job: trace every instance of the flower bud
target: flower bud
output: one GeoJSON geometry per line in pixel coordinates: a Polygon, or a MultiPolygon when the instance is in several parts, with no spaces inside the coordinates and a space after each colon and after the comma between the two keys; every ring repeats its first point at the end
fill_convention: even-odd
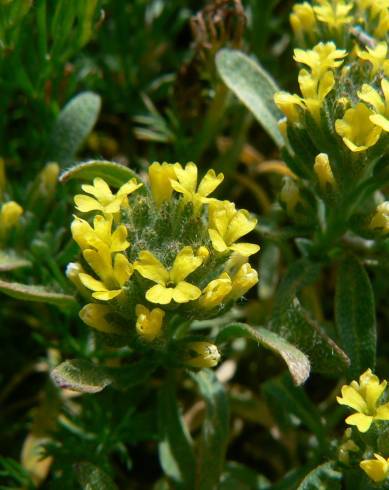
{"type": "Polygon", "coordinates": [[[370,228],[374,229],[377,228],[381,228],[384,233],[389,233],[389,201],[386,201],[377,206],[375,215],[373,217],[370,223],[370,228]]]}
{"type": "Polygon", "coordinates": [[[314,170],[318,178],[321,188],[325,188],[327,184],[331,186],[335,185],[335,180],[333,174],[329,161],[328,155],[324,153],[319,153],[315,159],[314,170]]]}
{"type": "Polygon", "coordinates": [[[286,204],[288,214],[292,214],[296,206],[300,199],[299,188],[295,183],[293,179],[286,177],[284,179],[284,184],[281,190],[280,195],[280,200],[286,204]]]}
{"type": "Polygon", "coordinates": [[[316,26],[316,20],[313,8],[307,1],[303,3],[294,5],[292,14],[290,16],[290,22],[295,35],[300,38],[305,33],[311,34],[316,26]]]}
{"type": "Polygon", "coordinates": [[[2,205],[0,213],[0,228],[2,233],[6,232],[17,225],[21,216],[23,212],[23,208],[20,205],[13,201],[10,201],[2,205]]]}
{"type": "Polygon", "coordinates": [[[175,179],[176,175],[173,166],[165,162],[161,164],[156,162],[152,163],[148,170],[149,174],[150,184],[152,194],[155,201],[158,206],[164,202],[170,199],[172,194],[173,190],[171,183],[171,179],[175,179]]]}
{"type": "Polygon", "coordinates": [[[242,296],[258,282],[258,275],[257,271],[253,269],[249,263],[244,263],[240,268],[232,280],[232,289],[229,298],[236,299],[242,296]]]}
{"type": "Polygon", "coordinates": [[[112,317],[113,313],[111,309],[108,305],[90,303],[86,305],[80,310],[79,315],[82,321],[87,325],[101,332],[112,334],[120,334],[124,332],[121,326],[114,323],[112,317]]]}
{"type": "Polygon", "coordinates": [[[136,314],[137,316],[136,327],[138,334],[142,337],[147,341],[153,341],[156,337],[160,335],[161,330],[165,313],[161,308],[155,308],[150,310],[142,305],[138,304],[136,307],[136,314]]]}
{"type": "Polygon", "coordinates": [[[194,341],[187,344],[187,349],[186,356],[184,362],[187,366],[197,368],[208,368],[215,367],[219,362],[221,357],[216,345],[206,341],[194,341]]]}
{"type": "Polygon", "coordinates": [[[199,300],[199,304],[201,308],[208,309],[214,308],[220,304],[226,296],[231,292],[232,286],[231,279],[227,273],[222,273],[218,278],[212,281],[207,285],[203,291],[203,294],[199,300]]]}

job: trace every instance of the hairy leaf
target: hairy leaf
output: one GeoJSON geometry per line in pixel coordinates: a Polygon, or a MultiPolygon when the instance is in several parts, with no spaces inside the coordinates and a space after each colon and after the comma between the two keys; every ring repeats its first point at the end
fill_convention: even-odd
{"type": "Polygon", "coordinates": [[[17,255],[13,252],[0,251],[0,272],[10,271],[13,270],[25,267],[28,267],[32,265],[30,261],[21,257],[17,255]]]}
{"type": "Polygon", "coordinates": [[[88,361],[84,360],[67,360],[59,365],[51,372],[51,376],[55,383],[61,388],[65,388],[84,393],[96,393],[101,391],[107,386],[111,384],[112,380],[107,369],[103,367],[95,365],[88,361]]]}
{"type": "Polygon", "coordinates": [[[110,477],[98,467],[93,464],[87,462],[83,462],[75,465],[75,469],[77,474],[78,480],[83,490],[118,490],[118,488],[110,477]]]}
{"type": "Polygon", "coordinates": [[[341,486],[341,473],[335,470],[335,462],[329,462],[319,466],[310,472],[299,485],[297,490],[314,490],[323,489],[340,490],[341,486]]]}
{"type": "Polygon", "coordinates": [[[13,282],[8,282],[0,279],[0,291],[14,298],[29,301],[40,302],[52,304],[59,306],[73,306],[77,304],[75,299],[73,296],[48,290],[48,289],[42,286],[30,285],[13,282]]]}

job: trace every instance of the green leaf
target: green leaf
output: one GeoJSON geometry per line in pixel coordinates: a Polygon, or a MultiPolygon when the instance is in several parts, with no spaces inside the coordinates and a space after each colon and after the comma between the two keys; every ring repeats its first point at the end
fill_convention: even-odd
{"type": "Polygon", "coordinates": [[[14,298],[29,301],[39,302],[68,307],[78,304],[73,296],[61,293],[51,291],[42,286],[28,285],[15,282],[8,282],[0,279],[0,291],[14,298]]]}
{"type": "Polygon", "coordinates": [[[101,101],[100,96],[92,92],[83,92],[70,100],[61,111],[55,123],[50,139],[48,159],[62,164],[66,164],[74,160],[77,152],[86,138],[92,130],[97,120],[101,105],[101,101]]]}
{"type": "Polygon", "coordinates": [[[268,241],[263,245],[261,246],[262,250],[259,261],[259,270],[261,279],[258,284],[258,294],[260,299],[267,300],[273,297],[279,277],[279,266],[281,254],[279,246],[274,243],[268,241]]]}
{"type": "Polygon", "coordinates": [[[109,476],[99,468],[93,464],[87,462],[83,462],[75,465],[75,469],[77,474],[78,480],[83,490],[118,490],[118,488],[113,481],[110,476],[109,476]]]}
{"type": "Polygon", "coordinates": [[[229,435],[229,405],[227,395],[223,386],[218,380],[214,372],[208,369],[204,369],[197,373],[190,373],[197,385],[201,395],[204,399],[206,404],[206,413],[202,429],[199,451],[196,479],[196,490],[213,490],[218,488],[221,475],[224,471],[225,457],[229,435]]]}
{"type": "Polygon", "coordinates": [[[335,470],[335,462],[329,462],[319,466],[310,472],[298,486],[297,490],[316,490],[323,489],[340,490],[341,486],[341,480],[342,476],[341,473],[335,470]]]}
{"type": "Polygon", "coordinates": [[[160,462],[165,474],[175,482],[178,488],[189,490],[194,487],[196,463],[191,439],[189,434],[182,419],[177,401],[177,395],[173,380],[168,379],[166,383],[162,386],[159,392],[158,405],[158,414],[160,438],[159,451],[160,462]]]}
{"type": "Polygon", "coordinates": [[[273,100],[274,93],[278,91],[279,89],[274,81],[266,71],[256,62],[238,50],[223,49],[216,55],[216,65],[220,76],[228,87],[253,114],[258,121],[269,135],[279,147],[284,146],[284,141],[278,127],[278,121],[282,116],[275,104],[273,100]]]}
{"type": "Polygon", "coordinates": [[[239,463],[233,462],[226,462],[226,471],[222,476],[218,490],[264,490],[269,489],[270,482],[263,476],[258,474],[253,470],[239,463]]]}
{"type": "Polygon", "coordinates": [[[51,372],[51,376],[55,383],[60,387],[84,393],[96,393],[101,391],[107,386],[111,384],[112,380],[107,369],[101,366],[97,366],[86,360],[69,360],[60,364],[51,372]]]}
{"type": "Polygon", "coordinates": [[[304,383],[309,376],[310,368],[310,364],[308,358],[298,349],[280,336],[271,331],[261,327],[252,327],[243,323],[234,323],[227,326],[220,331],[216,338],[216,343],[221,343],[237,337],[243,337],[250,338],[256,341],[264,347],[272,351],[283,359],[287,365],[294,381],[297,385],[304,383]]]}
{"type": "Polygon", "coordinates": [[[18,255],[11,251],[10,252],[0,251],[0,272],[10,271],[13,270],[25,267],[31,267],[31,262],[18,255]]]}
{"type": "Polygon", "coordinates": [[[350,376],[357,376],[368,368],[374,368],[376,359],[376,349],[377,339],[374,295],[368,274],[362,264],[354,257],[348,257],[341,263],[337,273],[335,304],[335,319],[342,346],[351,359],[350,376]]]}
{"type": "Polygon", "coordinates": [[[342,373],[347,369],[350,360],[343,351],[327,333],[323,325],[313,318],[311,314],[302,307],[297,297],[298,293],[302,288],[315,281],[320,270],[320,266],[304,258],[297,261],[290,266],[279,287],[276,294],[271,325],[271,330],[277,333],[282,337],[297,347],[309,357],[313,371],[333,374],[342,373]]]}
{"type": "MultiPolygon", "coordinates": [[[[143,181],[135,172],[124,166],[114,162],[104,161],[93,161],[84,162],[76,165],[63,172],[59,179],[62,184],[72,179],[86,180],[90,181],[96,177],[102,177],[106,182],[114,187],[119,187],[129,181],[130,179],[135,178],[141,182],[143,181]]],[[[147,194],[148,192],[147,187],[144,185],[137,190],[137,193],[147,194]]]]}

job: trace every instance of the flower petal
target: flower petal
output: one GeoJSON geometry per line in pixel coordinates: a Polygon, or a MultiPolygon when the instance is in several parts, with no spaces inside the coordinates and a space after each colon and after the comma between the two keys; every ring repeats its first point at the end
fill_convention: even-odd
{"type": "Polygon", "coordinates": [[[180,303],[185,303],[194,300],[198,299],[201,295],[201,290],[197,287],[187,282],[181,281],[173,290],[173,298],[175,302],[180,303]]]}
{"type": "Polygon", "coordinates": [[[98,292],[94,292],[92,295],[93,298],[104,301],[108,301],[118,296],[122,293],[122,290],[120,289],[118,290],[114,290],[98,292]]]}
{"type": "Polygon", "coordinates": [[[177,284],[182,281],[202,264],[202,258],[194,255],[192,247],[186,246],[178,253],[175,259],[170,275],[170,277],[174,284],[177,284]]]}
{"type": "Polygon", "coordinates": [[[230,246],[230,249],[238,253],[244,257],[248,257],[258,252],[260,249],[259,245],[248,243],[238,243],[230,246]]]}
{"type": "Polygon", "coordinates": [[[212,193],[221,183],[223,181],[224,177],[223,173],[219,173],[218,176],[212,168],[205,175],[201,181],[198,188],[198,192],[201,196],[205,197],[212,193]]]}
{"type": "Polygon", "coordinates": [[[351,415],[345,419],[345,422],[350,425],[356,426],[359,431],[363,433],[367,432],[369,429],[373,421],[373,417],[360,413],[356,413],[351,415]]]}
{"type": "Polygon", "coordinates": [[[79,278],[82,284],[87,288],[93,291],[107,291],[107,289],[103,282],[97,280],[88,274],[84,273],[79,273],[79,278]]]}
{"type": "MultiPolygon", "coordinates": [[[[197,184],[197,174],[198,176],[197,166],[192,162],[186,163],[185,169],[183,169],[181,165],[177,163],[174,166],[175,173],[179,182],[186,191],[191,193],[195,193],[197,184]]],[[[172,183],[174,188],[173,181],[172,183]]]]}
{"type": "Polygon", "coordinates": [[[119,253],[115,255],[114,262],[114,276],[117,281],[121,287],[124,285],[131,276],[133,272],[133,266],[129,262],[127,258],[124,254],[119,253]]]}
{"type": "Polygon", "coordinates": [[[228,248],[225,242],[221,236],[216,230],[212,229],[208,229],[209,234],[212,244],[213,248],[218,252],[224,252],[228,250],[228,248]]]}
{"type": "Polygon", "coordinates": [[[168,288],[159,284],[157,284],[151,288],[147,291],[145,296],[147,300],[152,303],[161,304],[168,304],[172,301],[173,293],[173,288],[168,288]]]}
{"type": "Polygon", "coordinates": [[[366,402],[359,392],[355,388],[348,385],[344,385],[341,390],[342,397],[336,397],[339,404],[348,406],[359,412],[363,412],[367,411],[367,406],[366,402]]]}
{"type": "Polygon", "coordinates": [[[160,284],[165,285],[169,280],[169,273],[159,260],[149,251],[142,251],[139,255],[138,259],[134,264],[134,269],[136,270],[145,278],[160,284]]]}
{"type": "Polygon", "coordinates": [[[102,211],[103,209],[102,205],[95,199],[92,197],[81,194],[79,194],[74,197],[74,201],[76,205],[76,209],[80,211],[81,212],[89,212],[94,210],[98,210],[102,211]]]}

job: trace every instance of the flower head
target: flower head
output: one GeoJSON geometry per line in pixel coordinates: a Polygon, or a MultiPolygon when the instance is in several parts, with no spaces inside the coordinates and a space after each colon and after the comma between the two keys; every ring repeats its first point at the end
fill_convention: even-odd
{"type": "Polygon", "coordinates": [[[389,61],[387,58],[388,47],[386,42],[380,42],[374,48],[367,47],[366,50],[361,50],[357,47],[357,55],[361,60],[367,61],[371,63],[371,76],[375,75],[382,70],[385,76],[389,76],[389,61]]]}
{"type": "Polygon", "coordinates": [[[153,341],[160,334],[164,317],[165,316],[165,312],[159,308],[155,308],[151,310],[140,304],[136,305],[136,316],[137,314],[136,328],[139,335],[147,341],[153,341]]]}
{"type": "Polygon", "coordinates": [[[386,201],[377,206],[376,211],[370,223],[370,228],[374,229],[379,228],[385,233],[389,233],[389,201],[386,201]]]}
{"type": "Polygon", "coordinates": [[[381,128],[377,127],[371,120],[370,117],[374,114],[364,103],[359,103],[353,108],[348,109],[345,113],[343,119],[336,120],[335,125],[335,130],[342,138],[346,146],[353,152],[359,152],[367,150],[370,147],[375,145],[380,137],[381,133],[381,128]]]}
{"type": "Polygon", "coordinates": [[[376,459],[369,459],[361,461],[360,464],[361,469],[367,474],[370,479],[377,483],[384,480],[388,477],[389,471],[389,458],[385,458],[378,454],[374,454],[376,459]]]}
{"type": "Polygon", "coordinates": [[[315,13],[318,20],[327,25],[331,29],[338,31],[345,25],[353,21],[353,17],[349,14],[353,7],[353,3],[348,3],[343,0],[337,0],[336,2],[332,2],[328,0],[318,0],[319,5],[313,7],[315,13]]]}
{"type": "Polygon", "coordinates": [[[182,194],[185,200],[193,203],[195,211],[199,211],[202,204],[210,202],[210,198],[207,197],[220,185],[224,178],[223,173],[216,174],[214,170],[209,170],[202,179],[197,187],[198,174],[197,167],[194,163],[190,162],[184,168],[178,163],[174,165],[174,169],[176,176],[176,180],[171,179],[171,184],[174,190],[182,194]]]}
{"type": "Polygon", "coordinates": [[[310,34],[314,29],[316,25],[316,20],[313,8],[308,2],[302,2],[304,3],[294,5],[292,13],[290,16],[290,22],[295,35],[301,37],[302,34],[306,33],[310,34]]]}
{"type": "Polygon", "coordinates": [[[348,53],[344,50],[337,49],[335,44],[331,42],[326,43],[320,42],[311,50],[295,49],[294,52],[294,60],[300,63],[307,65],[311,70],[312,77],[319,78],[330,69],[339,67],[343,63],[343,59],[348,53]]]}
{"type": "Polygon", "coordinates": [[[217,201],[209,203],[209,228],[208,230],[214,249],[220,252],[233,251],[247,257],[258,252],[259,246],[254,244],[246,243],[234,243],[255,228],[257,220],[250,217],[249,213],[244,210],[237,211],[234,204],[228,201],[217,201]]]}
{"type": "Polygon", "coordinates": [[[230,293],[229,298],[236,299],[240,297],[245,295],[247,291],[253,287],[258,281],[258,275],[257,271],[253,269],[249,263],[243,263],[238,270],[232,279],[232,288],[230,293]]]}
{"type": "Polygon", "coordinates": [[[356,426],[360,432],[367,432],[374,420],[389,420],[389,403],[378,405],[379,400],[385,390],[387,382],[385,381],[380,382],[377,376],[374,375],[370,369],[369,369],[360,376],[359,381],[352,381],[350,385],[344,385],[341,390],[342,397],[336,397],[339,404],[348,406],[358,412],[351,415],[346,418],[346,423],[356,426]]]}
{"type": "Polygon", "coordinates": [[[91,196],[80,194],[75,196],[74,200],[76,204],[76,209],[82,212],[100,211],[106,214],[113,214],[119,212],[122,205],[126,202],[127,196],[134,192],[143,185],[134,178],[122,185],[116,194],[113,194],[107,183],[101,177],[96,177],[93,182],[93,185],[82,185],[82,190],[91,196]]]}
{"type": "Polygon", "coordinates": [[[305,105],[302,98],[296,94],[291,94],[287,92],[282,91],[274,93],[274,101],[277,106],[284,114],[291,123],[295,123],[299,122],[300,116],[298,108],[304,109],[305,105]]]}
{"type": "Polygon", "coordinates": [[[370,122],[372,123],[386,132],[389,132],[389,81],[383,78],[381,82],[381,87],[384,97],[382,98],[381,96],[374,88],[367,84],[363,84],[362,88],[360,92],[358,92],[358,97],[365,102],[369,104],[373,107],[374,112],[369,116],[370,122]]]}
{"type": "Polygon", "coordinates": [[[112,216],[105,217],[101,215],[96,215],[93,222],[93,229],[88,222],[78,217],[75,218],[71,225],[71,230],[73,238],[77,243],[81,249],[84,249],[92,247],[97,249],[101,248],[102,244],[108,246],[110,252],[121,252],[127,249],[130,245],[126,239],[127,237],[127,228],[122,224],[117,227],[112,234],[112,224],[113,220],[112,216]]]}
{"type": "Polygon", "coordinates": [[[110,306],[102,304],[97,304],[91,303],[84,306],[79,313],[80,317],[85,324],[101,332],[112,334],[123,334],[123,329],[120,325],[116,324],[113,320],[113,312],[110,306]]]}
{"type": "Polygon", "coordinates": [[[187,346],[187,351],[186,356],[184,360],[185,364],[191,367],[198,368],[208,368],[213,367],[217,365],[221,357],[216,345],[209,342],[203,341],[192,341],[187,346]]]}
{"type": "Polygon", "coordinates": [[[186,246],[177,254],[172,267],[169,271],[150,251],[143,251],[139,254],[139,258],[134,264],[134,269],[138,271],[143,277],[156,283],[156,285],[150,288],[146,293],[146,299],[152,303],[163,304],[168,304],[173,300],[177,303],[185,303],[197,299],[201,294],[201,290],[197,287],[184,280],[202,264],[202,259],[194,255],[193,250],[190,246],[186,246]]]}
{"type": "Polygon", "coordinates": [[[228,296],[232,289],[232,284],[230,276],[224,271],[218,278],[212,281],[204,288],[203,293],[200,299],[199,298],[199,303],[202,308],[209,309],[215,308],[217,306],[228,296]]]}

